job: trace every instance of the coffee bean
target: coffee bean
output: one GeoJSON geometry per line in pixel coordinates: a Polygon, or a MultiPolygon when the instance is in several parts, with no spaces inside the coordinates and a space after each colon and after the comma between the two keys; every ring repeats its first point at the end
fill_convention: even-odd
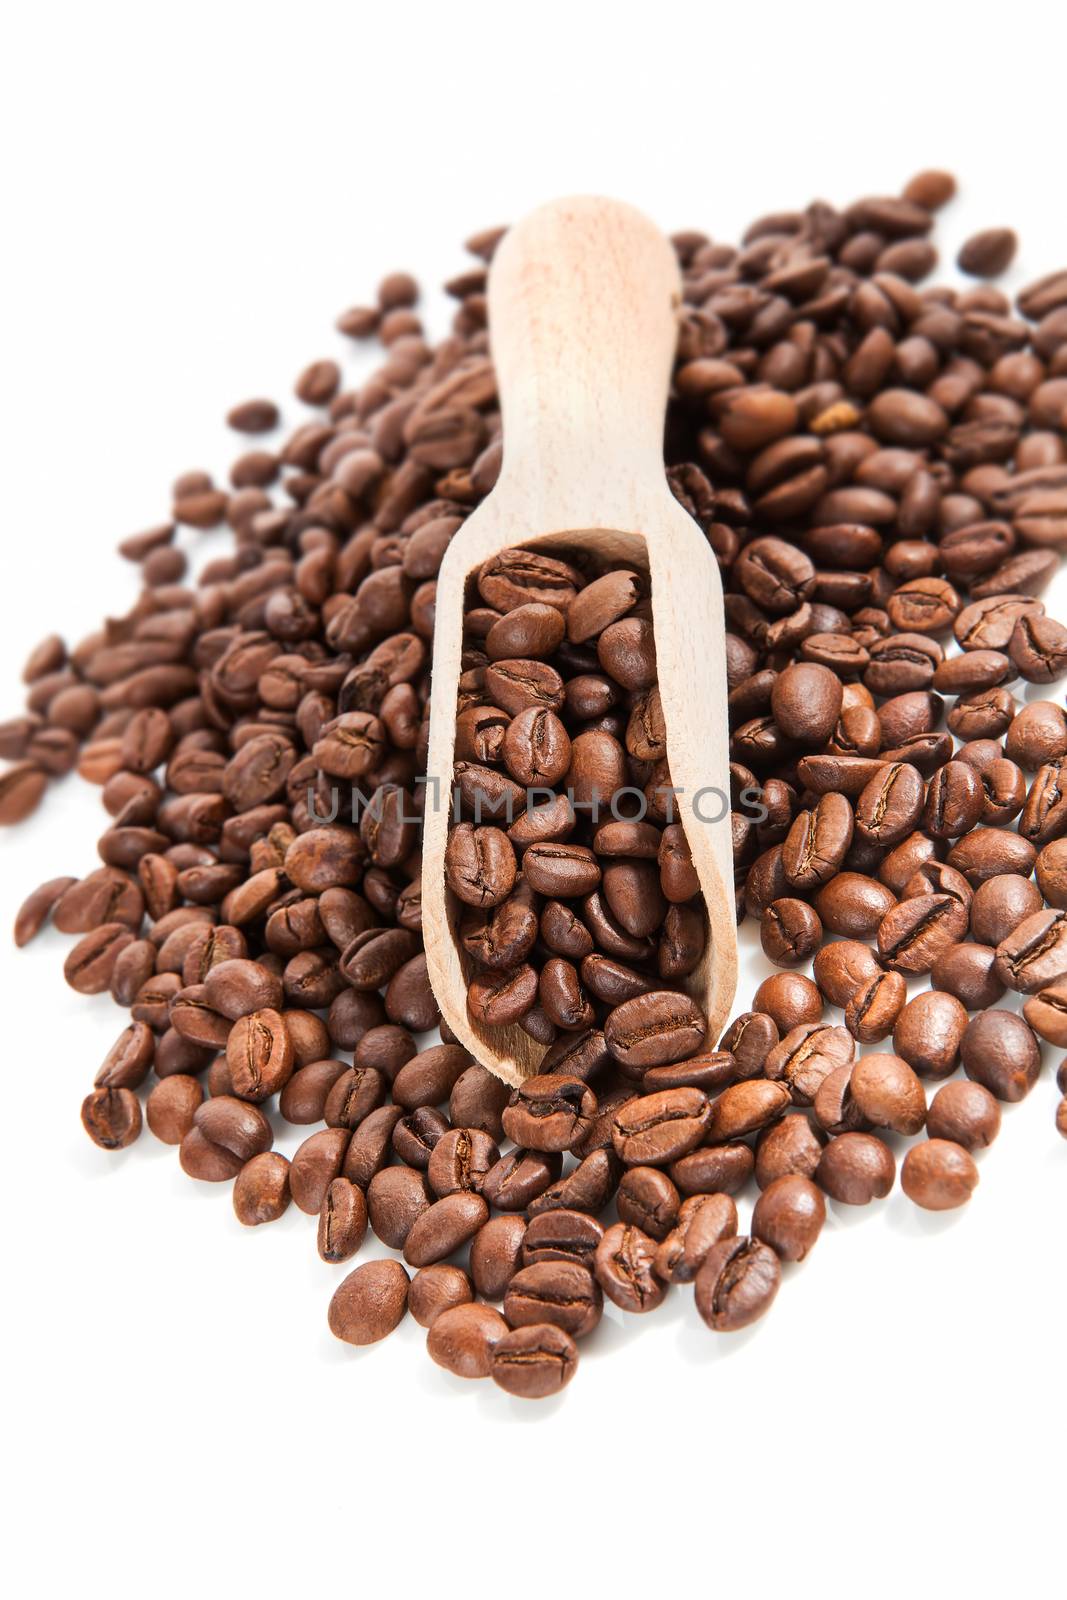
{"type": "Polygon", "coordinates": [[[722,1193],[732,1195],[741,1191],[754,1169],[754,1158],[750,1147],[741,1141],[715,1146],[702,1146],[672,1163],[668,1175],[683,1195],[722,1193]]]}
{"type": "Polygon", "coordinates": [[[592,1331],[602,1317],[603,1295],[600,1286],[587,1267],[572,1261],[544,1261],[521,1268],[510,1281],[503,1302],[505,1319],[512,1328],[547,1323],[562,1328],[574,1338],[579,1338],[592,1331]]]}
{"type": "Polygon", "coordinates": [[[488,1219],[489,1213],[485,1200],[471,1192],[457,1192],[436,1200],[413,1221],[403,1246],[405,1260],[414,1267],[421,1267],[442,1260],[471,1239],[488,1219]]]}
{"type": "Polygon", "coordinates": [[[370,1224],[377,1237],[391,1249],[402,1250],[415,1223],[429,1208],[433,1201],[433,1196],[422,1173],[405,1167],[385,1167],[371,1178],[366,1194],[370,1224]]]}
{"type": "Polygon", "coordinates": [[[960,1044],[968,1025],[966,1007],[952,995],[934,989],[917,995],[902,1008],[893,1031],[894,1046],[898,1054],[920,1075],[937,1078],[948,1076],[958,1064],[960,1044]]]}
{"type": "MultiPolygon", "coordinates": [[[[762,1190],[779,1177],[795,1173],[805,1177],[812,1177],[820,1159],[825,1141],[824,1137],[807,1116],[798,1113],[786,1116],[763,1131],[757,1142],[755,1164],[756,1182],[762,1190]]],[[[848,1074],[848,1069],[838,1069],[848,1074]]]]}
{"type": "Polygon", "coordinates": [[[895,1177],[895,1163],[892,1153],[880,1139],[867,1132],[842,1132],[832,1139],[823,1152],[815,1173],[815,1180],[834,1200],[851,1205],[862,1205],[885,1197],[891,1190],[895,1177]]]}
{"type": "Polygon", "coordinates": [[[998,946],[995,963],[997,975],[1006,986],[1018,992],[1032,994],[1062,976],[1067,976],[1067,910],[1042,910],[1025,917],[998,946]]]}
{"type": "Polygon", "coordinates": [[[1032,1030],[1022,1018],[1004,1010],[994,1009],[982,1013],[970,1020],[960,1042],[960,1053],[967,1076],[985,1087],[999,1100],[1014,1102],[1024,1098],[1036,1081],[1040,1068],[1040,1052],[1032,1030]]]}
{"type": "Polygon", "coordinates": [[[694,1054],[702,1047],[706,1033],[706,1021],[698,1006],[686,996],[667,991],[653,991],[623,1003],[610,1013],[605,1024],[605,1036],[609,1050],[624,1067],[638,1069],[670,1064],[694,1054]]]}
{"type": "Polygon", "coordinates": [[[971,1152],[989,1146],[997,1136],[1001,1121],[1000,1109],[994,1096],[979,1083],[966,1080],[955,1080],[939,1088],[930,1104],[927,1119],[927,1131],[931,1140],[952,1141],[971,1152]]]}
{"type": "Polygon", "coordinates": [[[93,1142],[103,1149],[110,1150],[122,1149],[133,1143],[141,1132],[142,1122],[141,1108],[136,1096],[131,1089],[124,1087],[95,1089],[83,1102],[81,1113],[82,1123],[93,1142]]]}
{"type": "Polygon", "coordinates": [[[961,271],[973,276],[988,278],[999,276],[1011,264],[1017,245],[1017,237],[1011,229],[993,228],[971,235],[961,247],[957,257],[957,265],[961,271]]]}
{"type": "Polygon", "coordinates": [[[195,1114],[204,1097],[203,1088],[195,1077],[177,1073],[164,1078],[152,1087],[145,1106],[145,1118],[152,1133],[162,1142],[178,1146],[193,1126],[195,1114]]]}
{"type": "Polygon", "coordinates": [[[924,1126],[926,1119],[926,1100],[920,1081],[907,1062],[892,1054],[876,1053],[865,1055],[853,1065],[850,1081],[851,1097],[861,1116],[871,1125],[907,1135],[914,1135],[924,1126]]]}
{"type": "Polygon", "coordinates": [[[795,1174],[777,1177],[764,1189],[756,1203],[752,1219],[753,1236],[771,1247],[782,1261],[797,1261],[804,1259],[816,1241],[825,1220],[825,1203],[819,1190],[806,1176],[795,1174]]]}
{"type": "Polygon", "coordinates": [[[822,999],[814,983],[803,975],[790,973],[779,973],[763,981],[753,997],[754,1010],[769,1016],[781,1035],[802,1024],[819,1022],[822,1014],[822,999]]]}
{"type": "Polygon", "coordinates": [[[441,1314],[458,1306],[468,1306],[473,1300],[472,1284],[466,1273],[456,1266],[438,1263],[419,1269],[412,1277],[408,1292],[408,1308],[419,1326],[430,1328],[441,1314]]]}
{"type": "Polygon", "coordinates": [[[310,1215],[319,1215],[331,1182],[338,1176],[345,1158],[351,1134],[347,1128],[328,1128],[311,1135],[299,1146],[292,1159],[290,1174],[292,1197],[299,1209],[310,1215]]]}
{"type": "Polygon", "coordinates": [[[357,1268],[342,1281],[331,1299],[328,1318],[330,1330],[337,1338],[354,1345],[365,1345],[377,1342],[393,1331],[402,1320],[407,1309],[409,1278],[403,1267],[393,1259],[368,1262],[357,1268]]]}
{"type": "Polygon", "coordinates": [[[323,1260],[332,1263],[348,1260],[359,1250],[366,1232],[368,1217],[366,1202],[362,1190],[344,1177],[337,1177],[331,1182],[324,1198],[318,1224],[318,1253],[323,1260]]]}
{"type": "Polygon", "coordinates": [[[704,1094],[697,1089],[674,1089],[632,1099],[617,1109],[612,1126],[612,1139],[616,1153],[629,1166],[664,1166],[688,1153],[700,1142],[709,1126],[711,1106],[704,1094]]]}
{"type": "Polygon", "coordinates": [[[862,1043],[879,1042],[891,1033],[905,1004],[907,991],[905,981],[898,972],[878,972],[857,988],[845,1007],[845,1024],[852,1037],[862,1043]]]}
{"type": "Polygon", "coordinates": [[[813,954],[822,942],[822,925],[815,911],[803,901],[787,898],[774,901],[764,912],[761,920],[760,937],[765,954],[777,965],[785,967],[799,964],[813,954]]]}
{"type": "Polygon", "coordinates": [[[964,1147],[944,1138],[932,1137],[908,1149],[901,1167],[901,1187],[911,1200],[924,1209],[940,1211],[955,1208],[967,1202],[978,1182],[978,1171],[971,1156],[964,1147]]]}
{"type": "Polygon", "coordinates": [[[695,1294],[697,1309],[706,1324],[715,1331],[734,1332],[748,1326],[768,1310],[778,1291],[781,1275],[778,1255],[762,1241],[744,1236],[724,1238],[710,1249],[695,1279],[695,1294]]]}
{"type": "MultiPolygon", "coordinates": [[[[242,1015],[234,1025],[226,1041],[226,1058],[233,1090],[240,1098],[261,1103],[282,1088],[292,1074],[294,1062],[294,1053],[284,1018],[277,1010],[265,1009],[242,1015]]],[[[205,1000],[209,991],[205,982],[205,1000]]]]}
{"type": "Polygon", "coordinates": [[[619,1218],[621,1222],[636,1226],[658,1241],[662,1240],[677,1222],[681,1202],[677,1190],[665,1173],[652,1166],[632,1166],[624,1173],[616,1197],[619,1218]]]}
{"type": "Polygon", "coordinates": [[[246,1226],[254,1226],[276,1220],[285,1213],[290,1201],[289,1174],[289,1161],[278,1152],[268,1151],[255,1156],[244,1165],[238,1173],[234,1184],[233,1197],[234,1212],[239,1222],[246,1226]]]}
{"type": "Polygon", "coordinates": [[[508,1213],[522,1211],[558,1180],[562,1166],[562,1158],[558,1153],[516,1148],[501,1158],[486,1175],[482,1183],[482,1197],[496,1209],[508,1213]]]}
{"type": "Polygon", "coordinates": [[[533,1150],[555,1152],[570,1148],[586,1131],[596,1110],[596,1098],[580,1080],[557,1074],[547,1074],[527,1079],[514,1093],[502,1119],[506,1134],[518,1144],[533,1150]]]}
{"type": "Polygon", "coordinates": [[[519,1328],[504,1334],[492,1346],[489,1363],[489,1374],[498,1386],[517,1398],[544,1398],[557,1393],[569,1383],[577,1367],[578,1355],[574,1342],[565,1331],[549,1323],[519,1328]]]}
{"type": "Polygon", "coordinates": [[[713,1246],[737,1233],[737,1211],[733,1200],[725,1194],[711,1195],[694,1195],[683,1201],[679,1209],[677,1224],[663,1238],[656,1252],[653,1264],[657,1275],[667,1282],[692,1282],[713,1246]]]}
{"type": "Polygon", "coordinates": [[[596,1280],[609,1299],[622,1310],[637,1313],[655,1309],[663,1300],[667,1286],[653,1271],[657,1242],[636,1226],[619,1222],[606,1231],[597,1248],[595,1258],[596,1280]]]}
{"type": "Polygon", "coordinates": [[[14,933],[15,943],[21,948],[37,935],[48,921],[56,905],[66,892],[76,884],[77,880],[70,877],[59,877],[47,881],[34,890],[23,902],[16,916],[14,933]]]}
{"type": "Polygon", "coordinates": [[[927,894],[904,900],[887,912],[878,925],[877,936],[879,956],[890,969],[913,974],[929,972],[939,955],[966,935],[968,923],[968,909],[952,896],[945,894],[927,894]]]}

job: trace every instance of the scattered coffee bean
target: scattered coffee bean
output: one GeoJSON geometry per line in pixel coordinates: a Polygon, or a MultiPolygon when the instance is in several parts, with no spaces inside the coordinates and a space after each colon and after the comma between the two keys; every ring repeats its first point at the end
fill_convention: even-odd
{"type": "Polygon", "coordinates": [[[931,1138],[914,1146],[906,1153],[901,1170],[901,1186],[910,1199],[924,1209],[943,1210],[955,1208],[967,1202],[978,1182],[978,1171],[972,1157],[964,1147],[944,1138],[931,1138]]]}
{"type": "Polygon", "coordinates": [[[393,1259],[366,1262],[348,1275],[334,1293],[329,1306],[328,1318],[330,1330],[337,1338],[354,1345],[367,1345],[383,1339],[398,1326],[407,1311],[409,1278],[403,1267],[393,1259]]]}

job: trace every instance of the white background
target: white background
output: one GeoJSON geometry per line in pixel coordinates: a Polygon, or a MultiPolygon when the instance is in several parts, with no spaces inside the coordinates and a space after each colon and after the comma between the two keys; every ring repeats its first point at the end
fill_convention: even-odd
{"type": "MultiPolygon", "coordinates": [[[[3,1013],[4,1443],[13,1467],[4,1553],[20,1593],[292,1593],[300,1590],[561,1593],[596,1585],[764,1594],[1049,1593],[1062,1582],[1065,1144],[1055,1136],[1051,1071],[1006,1122],[967,1211],[931,1219],[897,1193],[877,1211],[835,1211],[811,1260],[790,1271],[771,1316],[745,1336],[712,1336],[681,1289],[647,1322],[609,1311],[566,1395],[539,1408],[446,1376],[428,1362],[415,1324],[364,1354],[332,1341],[324,1312],[343,1269],[320,1264],[306,1216],[249,1233],[234,1223],[227,1189],[191,1184],[147,1134],[128,1154],[104,1156],[81,1133],[77,1107],[121,1018],[108,1001],[73,997],[59,973],[67,942],[53,933],[20,955],[0,949],[3,1013]]],[[[177,471],[228,465],[224,409],[253,392],[283,396],[307,359],[343,351],[332,318],[398,265],[435,284],[465,265],[460,240],[558,193],[601,190],[638,202],[666,227],[699,226],[727,241],[762,210],[897,190],[921,165],[954,167],[963,193],[938,230],[946,261],[973,227],[1012,223],[1023,238],[1014,285],[1067,260],[1063,196],[1063,13],[1053,6],[554,4],[111,4],[11,7],[0,43],[2,178],[3,715],[19,709],[18,673],[30,644],[53,627],[75,638],[134,597],[133,575],[111,552],[117,539],[164,516],[177,471]]],[[[104,813],[75,779],[53,792],[34,823],[0,839],[0,923],[42,877],[91,869],[104,813]]],[[[426,314],[440,332],[446,307],[432,296],[426,314]]]]}

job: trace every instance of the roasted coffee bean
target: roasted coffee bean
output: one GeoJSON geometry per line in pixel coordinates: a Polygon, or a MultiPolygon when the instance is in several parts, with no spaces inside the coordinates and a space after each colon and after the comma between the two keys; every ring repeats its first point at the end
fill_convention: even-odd
{"type": "Polygon", "coordinates": [[[942,1086],[931,1100],[927,1118],[927,1132],[931,1140],[946,1140],[954,1142],[970,1152],[987,1147],[992,1143],[1000,1129],[1001,1115],[996,1099],[981,1084],[967,1080],[955,1080],[942,1086]]]}
{"type": "Polygon", "coordinates": [[[1040,1068],[1040,1052],[1032,1030],[1026,1021],[1010,1012],[994,1008],[971,1019],[960,1042],[960,1055],[967,1076],[987,1088],[998,1100],[1013,1102],[1023,1099],[1035,1084],[1040,1068]]]}
{"type": "Polygon", "coordinates": [[[94,1088],[136,1088],[143,1082],[153,1063],[155,1051],[155,1041],[150,1029],[143,1023],[133,1022],[119,1037],[109,1051],[95,1077],[94,1088]]]}
{"type": "Polygon", "coordinates": [[[225,1181],[236,1176],[246,1162],[270,1149],[273,1142],[273,1135],[269,1122],[257,1107],[222,1093],[204,1101],[195,1112],[192,1127],[182,1139],[180,1150],[181,1166],[190,1177],[213,1182],[225,1181]]]}
{"type": "Polygon", "coordinates": [[[831,1139],[823,1152],[815,1173],[815,1180],[834,1200],[851,1205],[868,1204],[871,1200],[884,1198],[891,1190],[895,1177],[895,1161],[889,1148],[877,1137],[863,1132],[844,1132],[831,1139]]]}
{"type": "Polygon", "coordinates": [[[897,972],[877,972],[855,990],[845,1007],[845,1026],[854,1039],[865,1044],[879,1042],[891,1034],[906,1000],[907,992],[903,977],[897,972]]]}
{"type": "Polygon", "coordinates": [[[894,1049],[921,1076],[939,1078],[948,1076],[958,1064],[960,1044],[968,1025],[967,1008],[952,994],[933,989],[919,994],[905,1004],[898,1017],[893,1032],[894,1049]]]}
{"type": "Polygon", "coordinates": [[[414,1223],[428,1211],[433,1201],[432,1193],[422,1173],[406,1167],[384,1167],[371,1178],[366,1194],[370,1224],[377,1237],[391,1249],[402,1250],[414,1223]]]}
{"type": "Polygon", "coordinates": [[[926,1098],[918,1078],[907,1062],[895,1055],[882,1053],[868,1053],[856,1062],[852,1069],[849,1087],[852,1100],[864,1120],[873,1127],[884,1128],[906,1135],[914,1135],[924,1126],[926,1118],[926,1098]]]}
{"type": "Polygon", "coordinates": [[[657,1242],[636,1226],[619,1222],[606,1231],[597,1248],[595,1258],[595,1277],[605,1295],[622,1310],[637,1313],[653,1310],[662,1302],[666,1292],[666,1283],[653,1271],[657,1242]]]}
{"type": "Polygon", "coordinates": [[[722,1193],[732,1195],[740,1192],[754,1171],[754,1156],[749,1146],[741,1141],[714,1146],[702,1146],[672,1163],[669,1169],[669,1176],[681,1193],[687,1195],[722,1193]]]}
{"type": "Polygon", "coordinates": [[[939,955],[966,935],[968,924],[968,909],[952,896],[945,894],[928,894],[905,899],[886,913],[877,927],[878,955],[889,969],[912,974],[929,972],[939,955]]]}
{"type": "Polygon", "coordinates": [[[1062,976],[1067,976],[1067,911],[1056,909],[1037,911],[1024,918],[998,946],[995,965],[997,975],[1006,986],[1018,992],[1032,994],[1062,976]]]}
{"type": "Polygon", "coordinates": [[[793,1173],[811,1178],[817,1166],[826,1139],[806,1115],[795,1113],[784,1117],[763,1131],[756,1145],[755,1174],[757,1183],[762,1190],[779,1177],[793,1173]]]}
{"type": "MultiPolygon", "coordinates": [[[[769,1052],[764,1067],[765,1077],[784,1085],[795,1104],[811,1104],[824,1078],[837,1067],[852,1062],[855,1053],[853,1041],[843,1028],[813,1024],[802,1024],[787,1033],[778,1045],[769,1052]]],[[[776,1104],[757,1079],[748,1086],[745,1099],[734,1095],[733,1107],[751,1106],[754,1111],[763,1105],[770,1110],[776,1104]]],[[[713,1118],[713,1127],[719,1126],[723,1116],[737,1117],[728,1100],[725,1113],[719,1110],[723,1097],[719,1098],[713,1118]]],[[[776,1108],[784,1110],[784,1103],[776,1108]]]]}
{"type": "Polygon", "coordinates": [[[625,1067],[637,1070],[665,1065],[682,1060],[694,1054],[702,1047],[706,1034],[706,1021],[699,1007],[687,996],[668,991],[652,991],[617,1006],[608,1016],[603,1030],[610,1053],[625,1067]]]}
{"type": "Polygon", "coordinates": [[[324,1119],[330,1128],[357,1129],[370,1113],[381,1105],[387,1091],[387,1080],[373,1068],[353,1067],[341,1075],[332,1086],[327,1096],[324,1108],[324,1119]]]}
{"type": "Polygon", "coordinates": [[[516,865],[514,850],[505,833],[494,827],[477,827],[462,822],[450,833],[445,862],[446,880],[451,891],[466,904],[477,907],[498,906],[510,893],[515,881],[516,865]]]}
{"type": "Polygon", "coordinates": [[[639,1227],[656,1240],[662,1240],[676,1223],[680,1205],[679,1193],[664,1172],[650,1166],[637,1166],[628,1168],[620,1183],[616,1201],[620,1221],[639,1227]]]}
{"type": "Polygon", "coordinates": [[[817,1240],[825,1219],[825,1203],[821,1192],[806,1176],[796,1174],[777,1177],[764,1189],[756,1203],[752,1219],[752,1236],[771,1247],[782,1261],[796,1261],[803,1260],[817,1240]]]}
{"type": "Polygon", "coordinates": [[[414,1267],[421,1267],[444,1259],[470,1240],[488,1219],[489,1211],[484,1199],[471,1192],[456,1192],[436,1200],[413,1221],[403,1246],[405,1260],[414,1267]]]}
{"type": "Polygon", "coordinates": [[[494,1348],[508,1333],[508,1327],[502,1316],[487,1306],[475,1304],[458,1304],[442,1308],[428,1324],[427,1350],[434,1361],[456,1376],[473,1379],[491,1375],[494,1348]]]}
{"type": "Polygon", "coordinates": [[[937,990],[944,991],[959,1000],[968,1011],[983,1010],[995,1005],[1003,996],[1005,989],[995,970],[996,952],[992,946],[967,943],[950,946],[938,959],[931,970],[931,981],[937,990]]]}
{"type": "Polygon", "coordinates": [[[813,982],[801,974],[779,973],[765,980],[757,990],[753,998],[755,1012],[768,1015],[782,1037],[792,1029],[806,1023],[817,1023],[821,1019],[823,1007],[821,995],[813,982]]]}
{"type": "Polygon", "coordinates": [[[488,1172],[482,1182],[482,1196],[496,1209],[507,1213],[523,1211],[558,1180],[562,1166],[562,1159],[559,1153],[539,1151],[520,1147],[503,1156],[488,1172]]]}
{"type": "Polygon", "coordinates": [[[774,901],[764,912],[761,920],[760,937],[764,952],[775,964],[784,967],[800,964],[817,950],[822,941],[822,926],[815,911],[803,901],[787,898],[774,901]]]}
{"type": "Polygon", "coordinates": [[[1060,1047],[1067,1045],[1067,975],[1055,978],[1032,993],[1023,1006],[1023,1016],[1032,1029],[1043,1038],[1060,1047]]]}
{"type": "Polygon", "coordinates": [[[743,1013],[731,1023],[719,1043],[720,1052],[732,1055],[736,1075],[740,1078],[755,1077],[761,1072],[768,1053],[779,1041],[779,1030],[773,1019],[765,1013],[753,1011],[743,1013]]]}
{"type": "Polygon", "coordinates": [[[594,1215],[602,1211],[609,1202],[619,1182],[621,1163],[613,1151],[607,1148],[597,1148],[581,1158],[578,1165],[566,1176],[559,1179],[529,1202],[527,1209],[530,1218],[558,1209],[582,1211],[594,1215]]]}
{"type": "Polygon", "coordinates": [[[350,1259],[359,1249],[366,1233],[368,1218],[366,1203],[362,1189],[343,1177],[337,1177],[331,1182],[324,1198],[318,1224],[318,1251],[322,1260],[332,1263],[338,1263],[350,1259]]]}
{"type": "Polygon", "coordinates": [[[512,1328],[548,1323],[561,1328],[575,1339],[592,1332],[602,1317],[603,1295],[600,1285],[586,1266],[570,1261],[544,1261],[520,1268],[508,1285],[503,1302],[504,1317],[512,1328]]]}
{"type": "Polygon", "coordinates": [[[725,1194],[712,1195],[694,1195],[682,1202],[677,1215],[677,1223],[662,1239],[656,1251],[653,1264],[657,1275],[667,1282],[692,1282],[713,1246],[737,1233],[737,1211],[733,1200],[725,1194]]]}
{"type": "Polygon", "coordinates": [[[330,1302],[328,1319],[331,1332],[344,1342],[356,1345],[372,1344],[385,1337],[399,1325],[407,1309],[410,1278],[400,1263],[389,1259],[364,1263],[348,1275],[338,1287],[330,1302]]]}
{"type": "MultiPolygon", "coordinates": [[[[234,1093],[243,1099],[261,1103],[283,1087],[292,1074],[295,1058],[284,1017],[277,1010],[265,1009],[242,1015],[232,1028],[226,1041],[226,1060],[234,1093]]],[[[205,982],[205,999],[209,991],[205,982]]]]}
{"type": "Polygon", "coordinates": [[[433,1146],[426,1171],[429,1182],[436,1195],[443,1196],[464,1191],[479,1192],[488,1172],[500,1158],[500,1152],[494,1141],[478,1128],[452,1128],[433,1146]]]}
{"type": "Polygon", "coordinates": [[[547,1074],[527,1079],[513,1094],[502,1118],[505,1133],[519,1145],[532,1150],[556,1152],[568,1149],[580,1139],[587,1130],[596,1111],[596,1098],[581,1080],[558,1074],[547,1074]]]}
{"type": "MultiPolygon", "coordinates": [[[[593,1270],[596,1250],[605,1230],[595,1218],[583,1212],[561,1208],[543,1212],[531,1218],[528,1225],[520,1225],[517,1219],[496,1219],[486,1227],[492,1228],[497,1221],[512,1224],[520,1228],[522,1266],[551,1261],[574,1262],[593,1270]]],[[[472,1247],[472,1271],[475,1249],[481,1238],[480,1234],[472,1247]]],[[[502,1288],[499,1295],[486,1294],[486,1298],[502,1298],[502,1288]]]]}
{"type": "MultiPolygon", "coordinates": [[[[270,1151],[255,1156],[244,1165],[238,1173],[234,1184],[233,1205],[237,1220],[245,1226],[255,1226],[279,1219],[290,1204],[289,1161],[278,1152],[270,1151]]],[[[325,1259],[345,1259],[337,1257],[325,1259]]]]}
{"type": "Polygon", "coordinates": [[[969,1152],[961,1145],[943,1138],[932,1137],[908,1149],[901,1167],[901,1187],[911,1200],[922,1208],[937,1211],[951,1209],[966,1203],[978,1182],[978,1170],[969,1152]]]}
{"type": "Polygon", "coordinates": [[[831,792],[822,796],[813,811],[802,811],[796,818],[782,847],[782,868],[789,884],[796,890],[807,891],[827,882],[838,870],[847,853],[853,834],[853,810],[842,794],[831,792]]]}
{"type": "Polygon", "coordinates": [[[330,1128],[312,1134],[299,1146],[292,1159],[290,1174],[292,1197],[299,1209],[310,1215],[318,1215],[330,1184],[339,1174],[344,1161],[351,1135],[350,1130],[343,1128],[330,1128]]]}
{"type": "Polygon", "coordinates": [[[142,1118],[140,1104],[132,1089],[121,1087],[97,1087],[83,1102],[81,1112],[82,1124],[94,1143],[106,1150],[122,1149],[133,1143],[141,1132],[142,1118]]]}
{"type": "Polygon", "coordinates": [[[706,1324],[715,1331],[732,1332],[748,1326],[768,1310],[777,1293],[781,1277],[779,1259],[775,1251],[758,1239],[739,1235],[723,1239],[710,1249],[695,1279],[695,1294],[697,1309],[706,1324]]]}
{"type": "Polygon", "coordinates": [[[24,900],[16,916],[14,933],[15,943],[21,948],[38,934],[48,921],[55,907],[64,894],[76,884],[78,880],[70,877],[57,877],[42,884],[24,900]]]}
{"type": "Polygon", "coordinates": [[[655,1094],[637,1097],[625,1103],[616,1111],[612,1125],[612,1137],[614,1148],[619,1158],[629,1166],[661,1166],[677,1160],[695,1148],[708,1130],[712,1108],[706,1096],[698,1089],[669,1089],[655,1094]]]}
{"type": "Polygon", "coordinates": [[[885,766],[877,776],[868,783],[857,801],[855,811],[855,827],[862,837],[882,846],[890,846],[898,843],[914,830],[922,811],[924,794],[921,777],[914,767],[904,763],[894,763],[885,766]]]}
{"type": "Polygon", "coordinates": [[[473,1300],[472,1282],[461,1268],[439,1263],[419,1269],[412,1277],[408,1292],[408,1308],[419,1326],[430,1328],[441,1314],[456,1307],[469,1305],[473,1300]]]}
{"type": "Polygon", "coordinates": [[[424,1105],[398,1120],[392,1130],[391,1145],[395,1154],[407,1164],[421,1171],[426,1171],[434,1148],[448,1130],[448,1121],[435,1109],[424,1105]]]}
{"type": "Polygon", "coordinates": [[[816,893],[814,904],[826,931],[852,939],[871,938],[878,932],[882,922],[896,907],[893,892],[883,884],[862,872],[842,871],[816,893]]]}
{"type": "Polygon", "coordinates": [[[873,953],[869,947],[854,940],[842,939],[823,946],[815,956],[813,967],[816,984],[828,1003],[844,1009],[860,988],[878,976],[881,970],[873,953]]]}
{"type": "Polygon", "coordinates": [[[517,1398],[544,1398],[557,1393],[569,1383],[577,1367],[578,1353],[573,1340],[565,1331],[551,1324],[541,1324],[519,1328],[504,1334],[492,1346],[489,1361],[489,1374],[498,1386],[517,1398]]]}
{"type": "Polygon", "coordinates": [[[1017,874],[1001,874],[982,882],[975,891],[971,906],[970,919],[972,936],[981,943],[996,946],[1009,937],[1024,919],[1041,910],[1041,893],[1033,882],[1017,874]]]}
{"type": "Polygon", "coordinates": [[[481,1227],[470,1243],[470,1271],[476,1291],[485,1299],[501,1302],[508,1284],[524,1260],[524,1241],[528,1226],[522,1218],[515,1216],[500,1216],[492,1218],[481,1227]]]}
{"type": "Polygon", "coordinates": [[[145,1106],[145,1118],[152,1133],[162,1142],[179,1146],[193,1125],[195,1114],[204,1097],[203,1087],[195,1077],[176,1073],[163,1079],[152,1087],[145,1106]]]}

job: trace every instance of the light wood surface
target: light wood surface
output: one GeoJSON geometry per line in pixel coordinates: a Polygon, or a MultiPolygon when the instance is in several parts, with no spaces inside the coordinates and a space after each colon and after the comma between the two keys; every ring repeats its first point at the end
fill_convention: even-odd
{"type": "Polygon", "coordinates": [[[511,229],[498,248],[489,277],[489,327],[503,416],[504,456],[499,483],[453,539],[440,569],[437,589],[422,895],[423,926],[430,978],[444,1018],[457,1038],[487,1067],[513,1085],[537,1069],[544,1051],[518,1027],[487,1029],[471,1020],[464,1001],[470,965],[455,936],[462,909],[445,888],[444,872],[465,595],[482,562],[506,547],[581,548],[608,562],[624,562],[648,572],[672,784],[709,913],[709,940],[706,958],[685,985],[709,1015],[709,1048],[725,1026],[736,986],[737,952],[730,826],[724,618],[719,570],[703,533],[673,497],[664,476],[663,429],[681,295],[674,250],[648,219],[625,204],[599,198],[576,198],[546,204],[511,229]]]}

